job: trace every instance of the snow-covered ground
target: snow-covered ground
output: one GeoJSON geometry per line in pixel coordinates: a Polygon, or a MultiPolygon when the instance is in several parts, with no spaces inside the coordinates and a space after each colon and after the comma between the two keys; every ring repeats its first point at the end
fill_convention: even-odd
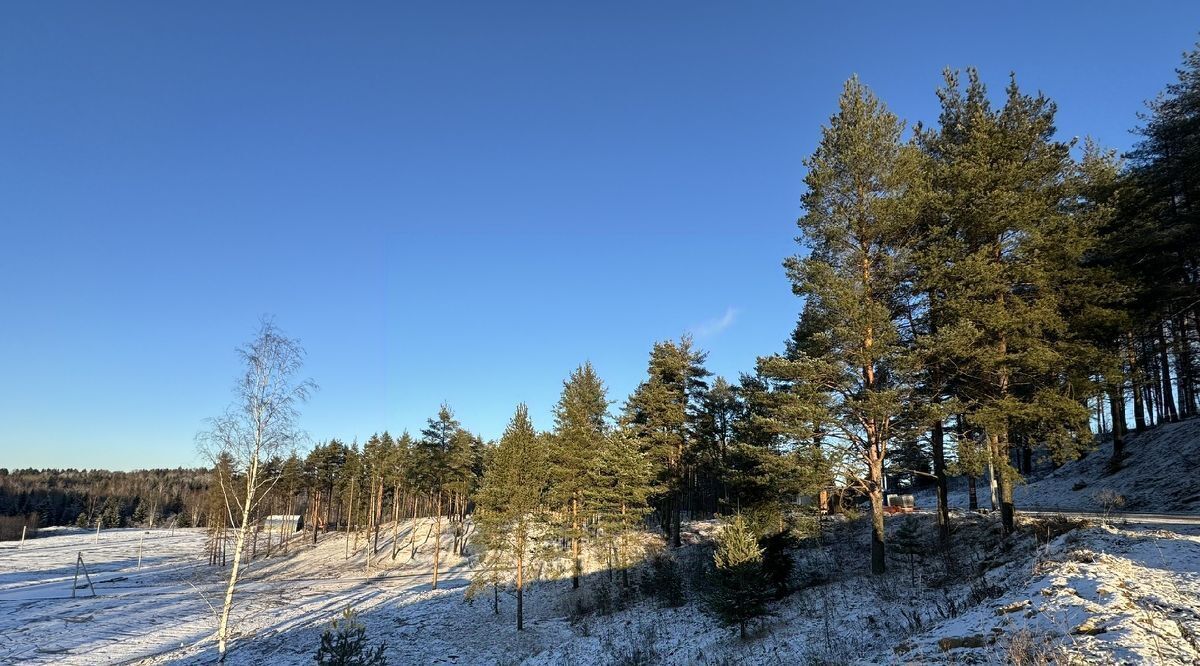
{"type": "MultiPolygon", "coordinates": [[[[716,521],[687,522],[683,548],[673,556],[683,593],[682,605],[665,604],[653,567],[643,564],[630,575],[636,591],[624,592],[621,573],[609,576],[600,560],[588,560],[581,590],[572,591],[564,559],[540,566],[526,597],[526,631],[514,630],[515,600],[501,592],[496,615],[489,590],[468,604],[464,594],[473,574],[471,558],[451,554],[452,528],[443,536],[439,588],[430,588],[433,543],[429,522],[403,523],[395,536],[401,547],[392,561],[390,527],[383,530],[380,550],[367,573],[364,540],[324,534],[316,547],[298,536],[288,551],[252,561],[239,587],[232,622],[235,635],[228,661],[233,664],[310,664],[325,627],[347,607],[356,608],[372,642],[386,642],[390,663],[450,664],[1003,663],[1200,663],[1200,527],[1178,526],[1169,531],[1122,525],[1073,525],[1058,519],[1021,518],[1017,535],[1003,544],[996,518],[957,510],[952,513],[955,549],[948,558],[936,554],[933,515],[915,513],[926,548],[912,560],[891,553],[886,576],[868,575],[869,528],[866,521],[828,520],[793,553],[798,591],[772,607],[772,615],[755,625],[745,642],[707,613],[701,590],[716,521]]],[[[19,547],[0,546],[0,663],[212,663],[216,614],[227,569],[207,565],[203,530],[110,530],[99,533],[57,528],[19,547]],[[96,588],[75,587],[76,559],[81,553],[96,588]]],[[[1125,469],[1107,475],[1108,452],[1102,449],[1022,488],[1018,504],[1096,510],[1095,492],[1107,489],[1125,496],[1130,511],[1184,510],[1196,507],[1195,461],[1200,455],[1200,420],[1167,426],[1131,440],[1125,469]]],[[[647,533],[641,543],[647,554],[663,549],[660,536],[647,533]]],[[[965,487],[951,493],[952,506],[965,506],[965,487]]],[[[892,536],[905,517],[893,516],[886,521],[892,536]]]]}
{"type": "Polygon", "coordinates": [[[1200,419],[1190,419],[1177,423],[1163,425],[1139,435],[1131,435],[1125,445],[1126,456],[1120,469],[1110,474],[1108,468],[1112,452],[1111,442],[1105,442],[1088,456],[1065,465],[1043,478],[1015,490],[1014,498],[1018,505],[1094,511],[1103,508],[1105,495],[1118,495],[1124,498],[1123,510],[1157,512],[1200,512],[1200,419]]]}
{"type": "MultiPolygon", "coordinates": [[[[1129,435],[1125,445],[1126,456],[1122,467],[1114,473],[1109,468],[1112,451],[1111,442],[1105,441],[1088,455],[1014,488],[1014,500],[1019,511],[1022,507],[1055,510],[1092,512],[1110,509],[1138,512],[1200,512],[1200,419],[1190,419],[1174,424],[1166,424],[1139,435],[1129,435]],[[1120,507],[1108,506],[1115,495],[1124,499],[1120,507]]],[[[949,506],[957,508],[968,508],[968,489],[965,477],[950,479],[948,496],[949,506]]],[[[932,509],[937,503],[933,488],[926,488],[916,493],[917,507],[932,509]]],[[[987,479],[980,479],[977,484],[977,496],[980,508],[990,507],[987,479]]]]}
{"type": "Polygon", "coordinates": [[[1068,532],[1038,549],[1026,567],[1005,567],[991,574],[1008,592],[959,616],[936,625],[897,646],[897,660],[922,662],[944,660],[959,663],[991,663],[1004,662],[1041,663],[1049,656],[1057,663],[1099,664],[1103,663],[1200,664],[1200,532],[1188,534],[1100,525],[1068,532]]]}
{"type": "MultiPolygon", "coordinates": [[[[795,552],[802,590],[778,604],[745,642],[712,618],[693,587],[697,564],[707,559],[706,541],[716,527],[712,520],[691,523],[685,536],[692,544],[678,556],[688,602],[677,608],[664,608],[652,594],[617,600],[620,578],[593,571],[576,593],[565,578],[536,582],[527,596],[527,631],[515,632],[512,596],[501,595],[500,615],[493,614],[490,593],[467,604],[463,594],[471,573],[467,559],[449,555],[449,534],[442,553],[448,567],[436,590],[429,589],[429,545],[411,561],[403,549],[393,567],[386,547],[379,553],[387,567],[365,578],[363,554],[347,558],[343,535],[328,536],[317,546],[293,544],[291,554],[254,562],[239,592],[233,622],[238,635],[228,661],[234,664],[310,663],[327,622],[349,605],[358,610],[372,641],[386,641],[390,663],[537,664],[678,663],[1002,663],[1018,651],[1067,651],[1084,664],[1108,660],[1137,663],[1193,663],[1200,655],[1200,534],[1103,526],[1075,529],[1040,546],[1030,522],[1006,550],[997,545],[995,518],[956,513],[956,554],[953,564],[933,556],[916,558],[912,571],[903,557],[892,558],[888,575],[877,579],[865,573],[866,532],[861,523],[827,522],[820,544],[813,540],[795,552]]],[[[106,663],[207,663],[214,658],[212,635],[222,570],[205,565],[202,531],[112,530],[99,535],[70,531],[27,542],[23,548],[0,550],[0,662],[85,664],[106,663]],[[83,552],[99,596],[81,588],[70,598],[76,553],[83,552]],[[136,569],[138,541],[143,541],[142,569],[136,569]]],[[[924,539],[933,539],[932,517],[922,514],[924,539]]],[[[889,517],[889,531],[900,521],[889,517]]]]}
{"type": "MultiPolygon", "coordinates": [[[[204,530],[153,530],[125,529],[92,533],[70,530],[25,542],[24,546],[0,550],[0,662],[88,664],[126,662],[211,661],[215,618],[214,607],[219,607],[227,568],[207,566],[204,530]],[[77,554],[82,553],[97,594],[81,586],[72,599],[77,554]],[[140,542],[142,551],[141,569],[136,565],[140,542]]],[[[466,559],[450,554],[451,533],[445,534],[438,590],[430,590],[432,540],[423,541],[428,525],[417,529],[418,557],[410,559],[406,547],[394,563],[388,547],[382,548],[370,577],[365,576],[364,539],[357,554],[347,559],[347,541],[343,535],[325,535],[317,547],[295,540],[286,554],[252,562],[240,582],[232,624],[243,638],[253,638],[253,646],[232,655],[233,662],[273,663],[310,660],[319,639],[319,628],[348,605],[367,612],[388,607],[392,616],[420,625],[422,612],[452,599],[456,611],[469,578],[466,559]],[[285,637],[298,628],[319,627],[302,642],[285,637]]],[[[400,645],[395,657],[415,657],[400,645]]],[[[403,547],[410,533],[407,526],[399,535],[403,547]]],[[[82,572],[78,584],[86,585],[82,572]]]]}

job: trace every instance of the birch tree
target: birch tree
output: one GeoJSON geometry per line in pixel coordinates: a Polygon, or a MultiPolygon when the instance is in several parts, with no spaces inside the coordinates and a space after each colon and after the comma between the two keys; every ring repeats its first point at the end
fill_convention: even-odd
{"type": "Polygon", "coordinates": [[[219,617],[217,635],[219,662],[225,662],[230,632],[229,621],[241,568],[244,548],[251,529],[251,515],[278,478],[264,472],[263,466],[271,457],[290,450],[301,436],[297,426],[299,408],[317,388],[313,380],[297,378],[306,354],[298,341],[288,338],[268,320],[263,320],[253,341],[236,351],[245,368],[234,385],[234,399],[224,414],[208,421],[209,429],[197,435],[202,453],[215,463],[227,456],[232,463],[234,474],[229,477],[218,475],[226,513],[230,523],[235,526],[236,538],[232,564],[219,617]],[[232,488],[232,478],[240,481],[241,489],[232,488]]]}

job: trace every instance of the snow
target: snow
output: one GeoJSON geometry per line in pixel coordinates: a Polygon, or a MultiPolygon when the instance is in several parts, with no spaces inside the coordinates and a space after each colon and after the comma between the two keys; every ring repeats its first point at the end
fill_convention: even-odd
{"type": "MultiPolygon", "coordinates": [[[[1165,424],[1141,434],[1129,434],[1125,446],[1126,455],[1122,468],[1112,474],[1108,468],[1112,452],[1111,440],[1102,442],[1090,454],[1014,488],[1014,501],[1017,507],[1071,511],[1103,511],[1109,501],[1106,496],[1121,496],[1123,505],[1114,509],[1135,512],[1200,512],[1200,419],[1190,419],[1172,424],[1165,424]]],[[[966,478],[950,479],[948,498],[949,506],[964,509],[969,506],[966,478]]],[[[928,509],[936,507],[936,496],[932,487],[915,492],[918,507],[928,509]]],[[[987,479],[978,479],[977,495],[980,508],[990,507],[987,479]]]]}
{"type": "Polygon", "coordinates": [[[1162,425],[1139,435],[1130,436],[1125,445],[1126,457],[1120,470],[1109,475],[1108,467],[1112,452],[1111,442],[1105,442],[1088,456],[1063,466],[1036,482],[1015,489],[1014,498],[1018,505],[1059,509],[1096,510],[1103,507],[1105,493],[1124,497],[1124,511],[1200,512],[1200,419],[1189,419],[1178,423],[1162,425]],[[1087,485],[1078,489],[1080,481],[1087,485]]]}
{"type": "Polygon", "coordinates": [[[909,639],[901,656],[904,661],[952,660],[959,663],[986,662],[998,651],[1067,656],[1081,663],[1191,664],[1200,661],[1200,535],[1101,526],[1072,531],[1056,539],[1038,552],[1028,579],[1013,586],[1005,595],[909,639]],[[985,647],[942,650],[945,639],[981,637],[985,647]]]}
{"type": "MultiPolygon", "coordinates": [[[[969,514],[958,516],[956,538],[969,558],[964,570],[983,571],[954,580],[933,557],[920,560],[918,586],[910,587],[907,563],[893,559],[886,576],[873,578],[864,571],[865,532],[861,523],[826,523],[822,542],[797,551],[798,569],[811,585],[779,604],[746,642],[711,618],[695,595],[681,608],[662,608],[651,598],[636,599],[612,613],[572,614],[573,604],[591,605],[608,575],[592,570],[577,593],[564,578],[535,583],[527,596],[527,631],[514,631],[512,597],[502,594],[500,615],[493,615],[490,592],[467,604],[462,596],[471,574],[469,559],[449,554],[449,532],[442,548],[447,571],[433,591],[428,576],[432,541],[411,560],[404,549],[393,565],[387,545],[380,551],[382,569],[366,578],[362,551],[347,560],[345,535],[326,536],[317,547],[293,541],[290,554],[253,562],[238,593],[233,622],[238,633],[228,660],[233,664],[310,663],[326,623],[349,605],[358,610],[372,640],[386,642],[391,663],[452,663],[605,664],[639,655],[654,663],[939,662],[987,661],[1022,638],[1040,649],[1064,649],[1088,663],[1109,658],[1132,663],[1190,663],[1200,657],[1200,535],[1184,533],[1100,526],[1071,531],[1040,547],[1027,530],[1006,551],[997,547],[995,518],[969,514]],[[941,639],[981,637],[984,647],[942,650],[941,639]],[[995,589],[1001,596],[970,606],[972,590],[995,589]]],[[[85,664],[102,663],[210,663],[214,657],[212,604],[220,597],[222,569],[207,566],[203,553],[205,534],[199,530],[111,530],[100,535],[71,531],[27,542],[22,548],[0,551],[0,662],[85,664]],[[70,597],[75,555],[82,551],[99,595],[70,597]],[[139,540],[144,548],[141,571],[135,567],[139,540]]],[[[681,561],[704,562],[714,521],[689,522],[681,561]]],[[[932,538],[932,516],[922,515],[926,537],[932,538]]],[[[411,533],[407,525],[399,534],[403,545],[411,533]]],[[[417,527],[418,547],[428,526],[417,527]]]]}

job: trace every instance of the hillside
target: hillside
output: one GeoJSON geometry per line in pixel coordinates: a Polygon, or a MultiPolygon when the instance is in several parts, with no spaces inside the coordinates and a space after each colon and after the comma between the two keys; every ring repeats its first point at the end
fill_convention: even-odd
{"type": "MultiPolygon", "coordinates": [[[[1191,419],[1127,436],[1125,462],[1117,472],[1110,472],[1109,465],[1112,449],[1110,441],[1099,442],[1096,448],[1084,457],[1031,478],[1013,490],[1018,510],[1035,508],[1071,511],[1100,511],[1105,508],[1106,494],[1116,494],[1125,500],[1119,510],[1138,512],[1194,512],[1200,510],[1200,419],[1191,419]]],[[[966,509],[969,505],[966,478],[950,478],[948,497],[950,508],[966,509]]],[[[933,488],[924,488],[916,493],[917,508],[932,510],[937,505],[933,488]]],[[[980,479],[977,488],[980,508],[989,507],[986,479],[980,479]]]]}
{"type": "MultiPolygon", "coordinates": [[[[955,549],[949,558],[919,555],[912,561],[892,553],[886,576],[870,577],[862,557],[869,533],[863,521],[832,520],[792,551],[795,593],[776,603],[745,641],[713,618],[703,600],[714,520],[687,524],[684,547],[668,559],[634,569],[629,589],[592,564],[579,592],[550,565],[526,597],[527,631],[514,630],[512,594],[501,591],[497,615],[489,590],[470,603],[463,596],[472,574],[471,559],[448,555],[449,534],[444,545],[445,572],[436,591],[430,588],[428,527],[417,525],[417,556],[407,546],[393,563],[382,549],[379,568],[366,577],[362,551],[347,558],[346,535],[329,535],[316,546],[294,542],[290,553],[253,563],[240,590],[234,616],[236,638],[230,664],[310,664],[322,631],[347,605],[358,609],[372,642],[385,641],[390,663],[530,664],[693,663],[997,663],[1025,657],[1069,654],[1088,664],[1111,657],[1136,663],[1190,663],[1200,657],[1200,535],[1024,519],[1009,547],[1000,546],[995,517],[959,513],[955,522],[955,549]]],[[[109,661],[147,663],[210,663],[213,657],[211,601],[219,594],[222,570],[202,564],[203,533],[195,530],[114,530],[95,535],[70,530],[0,552],[0,661],[77,664],[109,661]],[[69,597],[76,551],[89,562],[99,596],[69,597]],[[135,555],[144,540],[145,558],[139,571],[135,555]]],[[[931,515],[918,513],[919,533],[931,553],[935,534],[931,515]]],[[[892,537],[904,518],[888,518],[892,537]]],[[[407,524],[398,532],[403,545],[412,534],[407,524]]]]}
{"type": "Polygon", "coordinates": [[[1103,504],[1102,493],[1114,493],[1124,498],[1124,510],[1151,512],[1177,512],[1200,511],[1200,419],[1190,419],[1178,423],[1166,424],[1138,435],[1131,435],[1126,442],[1126,457],[1121,468],[1113,473],[1108,472],[1112,449],[1111,441],[1105,441],[1093,452],[1079,460],[1066,464],[1048,475],[1015,490],[1015,499],[1020,506],[1056,509],[1097,510],[1103,504]]]}

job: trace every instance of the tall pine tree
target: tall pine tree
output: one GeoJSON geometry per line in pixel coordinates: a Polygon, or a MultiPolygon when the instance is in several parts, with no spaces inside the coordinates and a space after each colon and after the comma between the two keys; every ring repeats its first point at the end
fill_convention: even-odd
{"type": "Polygon", "coordinates": [[[814,427],[809,436],[820,438],[822,446],[843,449],[855,464],[840,471],[869,496],[872,516],[871,572],[881,574],[885,568],[883,513],[883,463],[890,442],[912,424],[909,410],[912,382],[911,330],[907,330],[910,304],[905,291],[915,206],[909,190],[919,163],[916,151],[901,140],[904,125],[855,77],[846,82],[837,112],[823,130],[821,143],[808,162],[800,242],[809,253],[788,259],[785,264],[795,293],[806,300],[800,327],[806,332],[795,337],[792,354],[763,360],[763,368],[768,375],[788,381],[796,392],[788,417],[799,431],[814,427]]]}
{"type": "MultiPolygon", "coordinates": [[[[544,439],[538,436],[528,415],[527,407],[521,403],[517,408],[498,445],[490,454],[478,500],[477,519],[482,540],[488,550],[488,558],[494,567],[509,561],[514,568],[516,599],[516,630],[523,630],[524,589],[529,573],[529,562],[536,552],[535,541],[545,520],[544,512],[550,480],[549,458],[544,439]]],[[[490,584],[492,571],[488,569],[480,580],[490,584]]]]}
{"type": "Polygon", "coordinates": [[[571,545],[573,589],[579,587],[582,568],[581,552],[586,535],[584,524],[590,510],[589,497],[594,481],[590,475],[594,459],[604,447],[609,429],[608,418],[608,401],[605,387],[589,362],[574,370],[564,383],[560,398],[554,409],[555,427],[553,435],[553,489],[555,500],[562,508],[561,532],[571,545]]]}

